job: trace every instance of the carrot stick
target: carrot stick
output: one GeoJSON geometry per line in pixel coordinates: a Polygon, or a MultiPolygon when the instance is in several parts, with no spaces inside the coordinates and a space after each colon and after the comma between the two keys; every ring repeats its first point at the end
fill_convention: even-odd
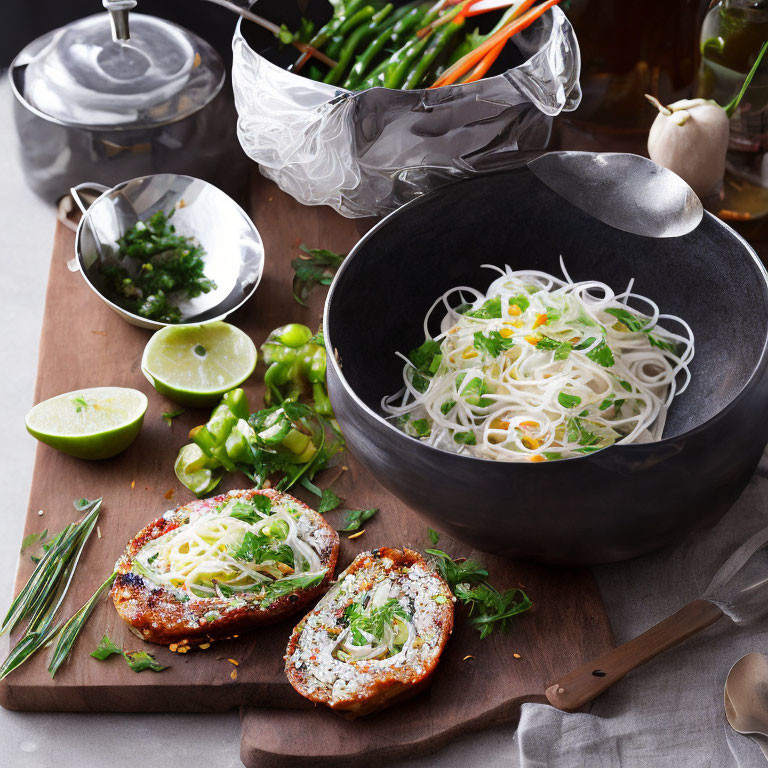
{"type": "MultiPolygon", "coordinates": [[[[464,10],[464,15],[468,17],[495,10],[505,6],[499,6],[492,9],[486,9],[474,10],[474,6],[482,0],[471,0],[469,7],[464,10]]],[[[514,18],[517,17],[528,9],[536,0],[524,0],[517,9],[514,18]]],[[[512,5],[519,0],[510,0],[507,4],[507,6],[512,5]]]]}
{"type": "Polygon", "coordinates": [[[512,21],[492,35],[477,47],[444,72],[430,88],[436,88],[451,84],[475,67],[486,55],[502,41],[507,42],[512,36],[528,27],[545,12],[561,1],[559,0],[547,0],[541,4],[531,8],[528,12],[512,21]]]}
{"type": "Polygon", "coordinates": [[[506,45],[507,40],[503,40],[487,54],[480,62],[461,82],[462,84],[476,81],[484,77],[487,72],[495,62],[498,57],[506,45]]]}

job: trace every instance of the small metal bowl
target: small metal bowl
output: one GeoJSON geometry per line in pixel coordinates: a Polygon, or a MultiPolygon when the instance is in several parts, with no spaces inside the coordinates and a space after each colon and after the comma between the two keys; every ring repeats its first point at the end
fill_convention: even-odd
{"type": "Polygon", "coordinates": [[[104,265],[120,263],[118,240],[140,220],[145,220],[157,211],[175,211],[172,220],[179,234],[195,238],[205,250],[205,275],[216,283],[216,289],[199,297],[177,301],[183,324],[195,324],[223,319],[244,304],[255,292],[263,273],[264,251],[261,236],[244,210],[229,196],[208,182],[184,175],[162,174],[141,177],[120,183],[111,189],[95,183],[85,183],[71,189],[71,194],[83,212],[76,234],[76,257],[68,264],[71,270],[81,272],[86,282],[105,304],[132,325],[155,330],[170,325],[134,314],[107,298],[106,281],[102,269],[104,265]],[[89,205],[83,200],[86,190],[95,190],[101,194],[89,205]]]}

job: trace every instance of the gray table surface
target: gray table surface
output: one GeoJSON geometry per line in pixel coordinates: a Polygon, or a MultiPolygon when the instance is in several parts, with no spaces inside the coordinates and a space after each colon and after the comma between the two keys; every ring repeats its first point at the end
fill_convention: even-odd
{"type": "MultiPolygon", "coordinates": [[[[648,768],[652,766],[737,766],[753,768],[765,763],[756,747],[728,730],[722,715],[721,693],[724,669],[746,650],[764,650],[768,640],[764,624],[759,633],[740,635],[738,644],[726,629],[687,645],[678,656],[669,655],[624,680],[590,715],[564,716],[542,705],[527,705],[523,712],[520,738],[511,727],[494,728],[462,740],[430,757],[407,762],[402,768],[478,766],[485,768],[547,768],[588,765],[592,768],[648,768]],[[702,675],[710,685],[694,706],[684,697],[670,696],[670,688],[685,687],[684,674],[672,684],[666,670],[702,675]],[[696,663],[695,654],[715,653],[718,636],[724,650],[716,676],[696,663]],[[692,744],[712,758],[690,762],[676,758],[683,749],[691,752],[692,744]]],[[[0,611],[9,603],[31,479],[35,441],[26,434],[21,417],[32,403],[45,290],[55,223],[55,210],[38,200],[24,185],[15,150],[10,88],[3,76],[0,95],[0,292],[6,329],[3,347],[6,375],[0,378],[0,400],[9,414],[0,448],[5,503],[0,508],[0,611]]],[[[4,768],[133,768],[137,765],[183,765],[187,768],[240,768],[239,757],[239,719],[236,712],[218,715],[157,715],[22,713],[0,710],[0,765],[4,768]]],[[[690,571],[682,571],[681,584],[664,583],[663,568],[680,560],[676,551],[645,560],[596,570],[617,640],[625,641],[694,596],[706,581],[687,578],[690,571]],[[641,587],[649,573],[657,575],[653,590],[641,587]]],[[[751,517],[735,508],[721,526],[701,537],[723,543],[734,519],[753,526],[764,525],[768,480],[757,479],[765,485],[752,487],[739,504],[751,508],[751,517]]],[[[715,553],[709,545],[705,560],[728,555],[722,548],[715,553]]],[[[714,560],[704,569],[711,574],[714,560]]]]}

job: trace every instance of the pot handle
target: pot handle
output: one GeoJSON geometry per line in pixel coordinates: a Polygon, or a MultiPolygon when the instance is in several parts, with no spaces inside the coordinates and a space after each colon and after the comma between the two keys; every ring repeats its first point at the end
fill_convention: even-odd
{"type": "Polygon", "coordinates": [[[546,689],[546,696],[552,706],[565,711],[575,711],[591,701],[628,673],[657,655],[714,623],[724,615],[721,609],[707,600],[699,599],[690,603],[637,637],[573,671],[546,689]]]}
{"type": "MultiPolygon", "coordinates": [[[[70,188],[70,194],[73,200],[81,211],[84,218],[90,206],[79,194],[81,191],[90,190],[97,192],[100,196],[109,191],[110,188],[102,184],[94,182],[85,182],[70,188]]],[[[67,262],[67,267],[70,272],[77,272],[80,268],[77,255],[67,262]]]]}
{"type": "Polygon", "coordinates": [[[92,190],[96,191],[101,195],[110,190],[110,188],[99,183],[91,182],[85,182],[70,188],[70,193],[73,199],[84,215],[90,206],[80,197],[79,192],[86,190],[92,190]]]}

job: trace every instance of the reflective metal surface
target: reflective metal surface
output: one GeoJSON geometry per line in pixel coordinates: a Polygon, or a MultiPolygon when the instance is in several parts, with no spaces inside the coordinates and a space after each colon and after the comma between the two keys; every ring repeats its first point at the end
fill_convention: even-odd
{"type": "Polygon", "coordinates": [[[764,755],[768,760],[768,660],[762,653],[750,653],[741,658],[731,669],[728,675],[724,690],[724,702],[726,717],[732,728],[739,733],[750,737],[757,743],[764,755]]]}
{"type": "Polygon", "coordinates": [[[72,190],[72,194],[85,210],[76,234],[76,262],[73,266],[81,271],[87,283],[102,300],[129,323],[145,328],[158,329],[168,325],[133,314],[104,296],[105,282],[102,272],[102,265],[119,262],[117,241],[140,220],[144,220],[160,209],[167,212],[174,209],[173,222],[178,234],[196,238],[205,250],[205,276],[215,281],[217,288],[201,296],[176,302],[181,310],[184,323],[199,323],[224,318],[242,305],[252,296],[258,285],[263,271],[264,249],[259,232],[242,208],[225,193],[207,182],[187,176],[171,174],[160,174],[126,181],[111,189],[91,183],[82,184],[72,190]],[[95,188],[103,193],[89,208],[81,204],[81,191],[95,188]]]}
{"type": "Polygon", "coordinates": [[[528,167],[544,183],[575,206],[601,221],[617,229],[639,235],[661,238],[682,236],[696,229],[703,217],[703,206],[691,188],[676,174],[639,155],[620,153],[600,153],[567,151],[547,153],[529,162],[528,167]]]}

